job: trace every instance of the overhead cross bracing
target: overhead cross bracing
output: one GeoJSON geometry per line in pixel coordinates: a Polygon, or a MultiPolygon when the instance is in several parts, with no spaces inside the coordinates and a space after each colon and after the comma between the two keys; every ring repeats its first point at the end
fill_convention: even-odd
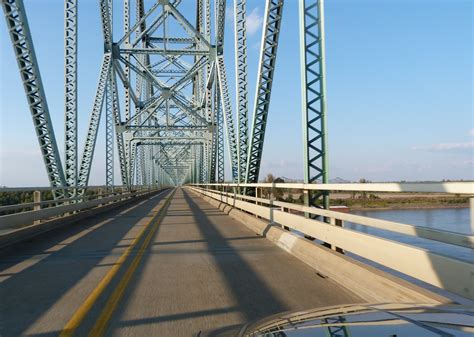
{"type": "MultiPolygon", "coordinates": [[[[120,172],[121,184],[126,186],[221,182],[226,178],[238,183],[254,183],[258,181],[271,98],[285,0],[266,0],[254,103],[249,114],[249,94],[246,26],[247,5],[245,0],[196,0],[192,1],[172,0],[99,0],[99,8],[104,49],[94,96],[91,100],[90,114],[84,145],[78,144],[77,85],[82,70],[77,63],[79,49],[77,39],[80,26],[78,0],[65,0],[64,12],[65,88],[64,97],[65,129],[64,159],[61,158],[50,117],[25,8],[22,0],[1,0],[16,55],[50,183],[54,187],[66,187],[69,194],[83,193],[88,186],[100,127],[103,122],[106,137],[105,184],[109,190],[119,183],[114,177],[114,171],[120,172]],[[232,17],[234,41],[224,41],[227,18],[231,12],[232,17]],[[234,48],[235,75],[228,71],[230,59],[224,59],[224,50],[234,48]],[[118,158],[119,169],[114,167],[114,153],[118,158]],[[228,83],[234,75],[235,87],[228,83]],[[224,171],[225,163],[230,167],[225,176],[224,171]]],[[[304,143],[310,154],[305,163],[310,181],[327,176],[324,122],[324,86],[322,0],[300,0],[300,19],[303,90],[304,143]]],[[[56,197],[62,197],[66,193],[57,188],[56,197]]]]}

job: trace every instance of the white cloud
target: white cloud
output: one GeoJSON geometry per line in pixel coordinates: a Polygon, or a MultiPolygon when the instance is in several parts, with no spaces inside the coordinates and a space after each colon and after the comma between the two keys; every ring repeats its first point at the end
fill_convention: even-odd
{"type": "Polygon", "coordinates": [[[470,141],[472,142],[450,143],[442,143],[425,146],[418,146],[412,147],[412,149],[417,151],[419,150],[439,152],[456,152],[466,150],[474,149],[474,141],[470,141]]]}
{"type": "Polygon", "coordinates": [[[263,16],[259,13],[260,11],[258,7],[255,7],[247,17],[246,22],[247,35],[252,35],[254,34],[262,27],[263,23],[263,16]]]}
{"type": "MultiPolygon", "coordinates": [[[[246,32],[248,36],[251,36],[258,32],[261,28],[263,24],[263,17],[260,13],[260,11],[259,7],[255,7],[246,18],[246,32]]],[[[226,9],[226,19],[227,21],[232,23],[233,25],[234,19],[234,10],[232,6],[228,6],[226,9]]]]}
{"type": "Polygon", "coordinates": [[[474,129],[471,129],[469,132],[470,135],[473,136],[474,136],[474,129]]]}

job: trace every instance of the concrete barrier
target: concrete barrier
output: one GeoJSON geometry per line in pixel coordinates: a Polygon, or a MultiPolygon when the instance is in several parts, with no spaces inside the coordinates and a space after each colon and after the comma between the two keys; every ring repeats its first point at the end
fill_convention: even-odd
{"type": "Polygon", "coordinates": [[[218,208],[256,233],[263,236],[316,270],[321,276],[330,278],[345,288],[353,292],[368,302],[419,303],[451,303],[454,301],[383,271],[325,247],[314,243],[285,230],[278,225],[274,225],[253,215],[242,211],[222,202],[201,194],[192,189],[188,190],[201,197],[212,205],[218,208]]]}
{"type": "Polygon", "coordinates": [[[49,231],[73,224],[89,217],[99,215],[120,207],[143,200],[158,193],[162,192],[162,190],[142,194],[136,197],[123,200],[89,209],[70,215],[54,219],[12,230],[4,234],[0,234],[0,248],[4,248],[13,244],[25,241],[49,231]]]}

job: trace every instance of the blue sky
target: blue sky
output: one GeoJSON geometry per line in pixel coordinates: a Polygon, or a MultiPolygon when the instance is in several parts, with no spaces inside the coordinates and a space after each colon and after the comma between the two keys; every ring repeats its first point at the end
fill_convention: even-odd
{"type": "MultiPolygon", "coordinates": [[[[474,179],[473,161],[474,141],[473,100],[473,3],[469,0],[326,0],[326,47],[330,176],[356,180],[363,177],[374,181],[464,179],[474,179]]],[[[298,19],[298,4],[296,0],[286,0],[276,71],[264,150],[261,176],[271,172],[278,176],[301,178],[303,173],[302,153],[298,19]]],[[[0,25],[0,185],[17,186],[46,185],[47,179],[4,20],[0,25]]],[[[39,1],[25,0],[26,7],[59,147],[63,150],[63,2],[58,0],[39,1]]],[[[81,153],[103,49],[97,0],[84,0],[80,2],[79,41],[79,132],[81,153]]],[[[250,100],[252,109],[264,4],[264,0],[248,0],[248,33],[250,100]]],[[[105,178],[104,137],[101,133],[92,171],[91,184],[102,184],[105,178]]],[[[233,91],[234,81],[232,16],[228,14],[225,53],[230,84],[233,91]]],[[[121,21],[121,15],[117,10],[116,18],[121,21]]],[[[232,1],[228,1],[230,13],[232,1]]]]}

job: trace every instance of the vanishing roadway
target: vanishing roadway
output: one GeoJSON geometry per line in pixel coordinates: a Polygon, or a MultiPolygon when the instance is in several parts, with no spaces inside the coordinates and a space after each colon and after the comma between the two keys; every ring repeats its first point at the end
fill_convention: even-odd
{"type": "Polygon", "coordinates": [[[127,206],[103,215],[87,219],[78,224],[46,233],[31,240],[0,251],[0,336],[145,336],[191,336],[201,331],[222,329],[284,311],[347,303],[362,302],[360,298],[327,279],[321,277],[311,268],[192,193],[184,189],[179,188],[162,192],[131,207],[127,206]]]}

